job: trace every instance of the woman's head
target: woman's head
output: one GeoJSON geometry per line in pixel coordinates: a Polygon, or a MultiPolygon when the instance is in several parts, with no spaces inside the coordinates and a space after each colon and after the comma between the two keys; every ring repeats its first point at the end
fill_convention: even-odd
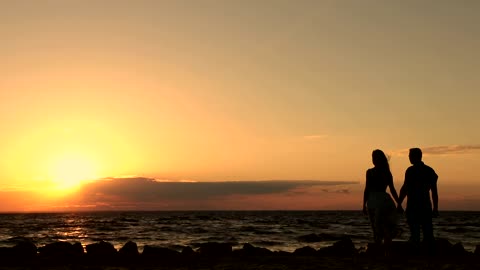
{"type": "Polygon", "coordinates": [[[389,169],[388,159],[382,150],[377,149],[372,152],[372,161],[375,167],[389,169]]]}

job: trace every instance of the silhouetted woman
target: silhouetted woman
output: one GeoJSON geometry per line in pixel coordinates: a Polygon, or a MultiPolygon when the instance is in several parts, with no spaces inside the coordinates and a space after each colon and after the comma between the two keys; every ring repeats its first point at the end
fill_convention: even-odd
{"type": "Polygon", "coordinates": [[[384,241],[385,252],[387,255],[391,241],[397,231],[397,226],[398,222],[396,208],[396,203],[398,200],[398,196],[393,183],[393,177],[391,173],[387,157],[382,151],[377,149],[372,152],[372,160],[374,167],[367,170],[366,175],[366,183],[363,201],[363,212],[368,215],[371,223],[374,235],[375,243],[380,244],[384,241]],[[390,193],[396,201],[394,202],[391,197],[386,191],[388,186],[390,189],[390,193]]]}

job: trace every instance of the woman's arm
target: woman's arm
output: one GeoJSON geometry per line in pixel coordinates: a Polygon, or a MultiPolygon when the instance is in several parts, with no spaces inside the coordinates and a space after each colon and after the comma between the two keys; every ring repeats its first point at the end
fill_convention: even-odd
{"type": "Polygon", "coordinates": [[[390,192],[393,198],[398,205],[399,203],[399,197],[394,186],[393,181],[393,177],[391,173],[389,173],[388,177],[389,177],[388,181],[388,185],[390,189],[390,192]]]}
{"type": "Polygon", "coordinates": [[[363,211],[365,215],[367,212],[366,204],[368,199],[369,187],[369,172],[367,169],[366,176],[366,183],[364,192],[363,201],[363,211]]]}

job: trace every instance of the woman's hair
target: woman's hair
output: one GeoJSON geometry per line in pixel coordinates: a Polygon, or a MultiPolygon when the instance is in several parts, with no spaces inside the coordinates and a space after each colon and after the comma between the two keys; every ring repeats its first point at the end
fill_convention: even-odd
{"type": "Polygon", "coordinates": [[[376,168],[385,169],[389,171],[390,171],[388,160],[387,156],[386,156],[382,150],[377,149],[372,152],[372,161],[374,165],[376,168]]]}

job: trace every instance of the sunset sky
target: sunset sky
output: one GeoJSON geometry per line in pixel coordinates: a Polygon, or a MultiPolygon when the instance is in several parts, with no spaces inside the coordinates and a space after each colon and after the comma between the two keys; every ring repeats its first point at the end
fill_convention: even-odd
{"type": "Polygon", "coordinates": [[[378,148],[388,153],[396,187],[400,189],[408,162],[408,147],[421,147],[424,151],[424,161],[435,169],[439,177],[440,210],[451,209],[480,210],[480,15],[480,1],[362,1],[212,0],[128,1],[0,0],[0,212],[25,211],[215,209],[360,209],[366,169],[371,167],[371,151],[378,148]]]}

